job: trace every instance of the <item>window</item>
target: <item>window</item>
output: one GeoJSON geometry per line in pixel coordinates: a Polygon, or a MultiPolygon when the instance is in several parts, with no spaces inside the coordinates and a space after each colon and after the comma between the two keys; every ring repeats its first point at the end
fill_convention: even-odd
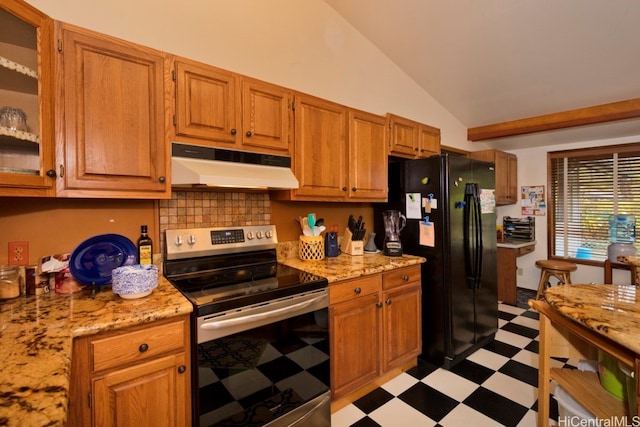
{"type": "Polygon", "coordinates": [[[623,145],[587,149],[560,151],[548,153],[549,169],[549,204],[550,256],[558,258],[571,258],[577,261],[603,262],[607,257],[607,249],[610,243],[633,243],[638,250],[640,247],[635,239],[635,220],[640,221],[640,144],[627,144],[623,145]],[[616,226],[610,228],[610,219],[616,221],[616,226]]]}

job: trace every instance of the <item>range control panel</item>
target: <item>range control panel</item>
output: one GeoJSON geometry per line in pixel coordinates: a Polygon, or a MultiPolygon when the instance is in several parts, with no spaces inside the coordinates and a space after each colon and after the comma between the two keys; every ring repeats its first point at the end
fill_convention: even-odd
{"type": "Polygon", "coordinates": [[[258,226],[249,226],[227,227],[181,229],[165,230],[166,254],[168,260],[243,252],[275,248],[277,244],[277,235],[275,225],[262,225],[258,226]]]}

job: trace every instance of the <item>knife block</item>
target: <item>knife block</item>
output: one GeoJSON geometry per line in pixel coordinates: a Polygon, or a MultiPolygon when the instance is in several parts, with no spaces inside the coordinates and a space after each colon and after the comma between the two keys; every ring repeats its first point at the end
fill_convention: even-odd
{"type": "Polygon", "coordinates": [[[342,253],[354,256],[363,255],[364,253],[364,241],[360,240],[351,240],[353,236],[350,230],[346,229],[344,235],[342,239],[342,243],[340,248],[342,253]]]}

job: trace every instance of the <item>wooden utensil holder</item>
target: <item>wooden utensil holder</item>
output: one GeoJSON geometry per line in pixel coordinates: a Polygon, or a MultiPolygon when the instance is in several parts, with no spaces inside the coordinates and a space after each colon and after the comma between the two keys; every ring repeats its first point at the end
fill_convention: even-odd
{"type": "Polygon", "coordinates": [[[360,240],[351,240],[353,236],[352,232],[346,228],[343,238],[342,237],[341,252],[343,253],[354,256],[364,255],[364,241],[360,240]]]}

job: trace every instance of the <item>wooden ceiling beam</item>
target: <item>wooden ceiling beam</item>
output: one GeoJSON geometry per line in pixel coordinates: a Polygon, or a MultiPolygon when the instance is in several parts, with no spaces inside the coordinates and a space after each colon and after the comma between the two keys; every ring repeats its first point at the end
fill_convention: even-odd
{"type": "Polygon", "coordinates": [[[578,126],[640,117],[640,98],[628,100],[544,115],[483,126],[468,129],[468,141],[478,141],[537,132],[554,130],[578,126]]]}

